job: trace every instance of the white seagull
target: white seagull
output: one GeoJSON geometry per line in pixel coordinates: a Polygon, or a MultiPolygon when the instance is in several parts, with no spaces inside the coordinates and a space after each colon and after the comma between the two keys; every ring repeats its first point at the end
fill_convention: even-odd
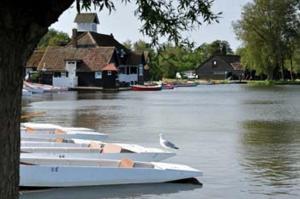
{"type": "Polygon", "coordinates": [[[162,134],[160,134],[160,145],[165,148],[170,149],[179,149],[176,145],[169,141],[164,139],[162,134]]]}

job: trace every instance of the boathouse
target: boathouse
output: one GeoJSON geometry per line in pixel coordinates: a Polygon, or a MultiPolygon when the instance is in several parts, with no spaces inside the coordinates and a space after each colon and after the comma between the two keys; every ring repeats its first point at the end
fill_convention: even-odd
{"type": "Polygon", "coordinates": [[[52,47],[47,47],[40,60],[32,65],[32,59],[37,56],[35,51],[27,63],[26,68],[35,67],[41,74],[41,83],[50,84],[57,86],[72,87],[83,86],[111,88],[116,88],[120,86],[127,86],[137,84],[143,84],[145,71],[149,69],[146,62],[145,53],[136,53],[127,48],[115,39],[112,34],[109,35],[97,33],[97,25],[99,22],[97,15],[94,13],[81,13],[76,16],[75,21],[77,25],[77,29],[73,29],[72,34],[72,40],[66,46],[52,47]]]}
{"type": "Polygon", "coordinates": [[[240,61],[240,56],[234,55],[214,55],[209,58],[199,65],[200,66],[196,69],[196,73],[199,79],[229,79],[227,78],[236,79],[240,79],[244,73],[244,71],[240,61]]]}

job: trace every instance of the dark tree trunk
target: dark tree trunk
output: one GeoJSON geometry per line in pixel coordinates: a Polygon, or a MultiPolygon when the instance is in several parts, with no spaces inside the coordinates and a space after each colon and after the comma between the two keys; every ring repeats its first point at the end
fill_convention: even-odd
{"type": "Polygon", "coordinates": [[[281,69],[280,67],[281,73],[281,80],[285,80],[284,66],[284,58],[282,55],[281,60],[281,65],[280,63],[281,69]]]}
{"type": "Polygon", "coordinates": [[[274,69],[271,68],[273,67],[269,67],[269,69],[267,71],[267,80],[273,80],[274,78],[274,69]]]}
{"type": "Polygon", "coordinates": [[[292,82],[294,80],[293,71],[293,60],[294,59],[290,58],[290,75],[292,82]]]}
{"type": "Polygon", "coordinates": [[[2,0],[0,3],[0,147],[0,152],[1,156],[0,161],[0,199],[14,199],[18,198],[19,173],[20,133],[21,94],[22,90],[23,66],[42,36],[47,32],[49,26],[58,19],[61,13],[65,10],[72,4],[73,0],[66,0],[62,1],[56,0],[32,0],[20,1],[2,0]]]}

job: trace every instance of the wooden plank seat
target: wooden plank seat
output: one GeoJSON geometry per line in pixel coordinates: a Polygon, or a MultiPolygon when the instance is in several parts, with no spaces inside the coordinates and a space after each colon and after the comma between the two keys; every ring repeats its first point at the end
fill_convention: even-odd
{"type": "Polygon", "coordinates": [[[129,159],[122,159],[119,164],[119,167],[122,168],[133,168],[135,163],[133,163],[135,162],[129,159]]]}
{"type": "Polygon", "coordinates": [[[112,144],[105,144],[105,146],[103,148],[102,153],[121,153],[122,149],[122,147],[118,145],[112,144]]]}

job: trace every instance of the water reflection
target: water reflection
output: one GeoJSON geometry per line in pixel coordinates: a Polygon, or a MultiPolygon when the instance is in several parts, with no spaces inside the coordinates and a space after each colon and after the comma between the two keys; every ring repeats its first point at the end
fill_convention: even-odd
{"type": "Polygon", "coordinates": [[[243,131],[242,138],[241,164],[246,172],[248,173],[248,180],[252,185],[253,191],[257,193],[261,192],[265,194],[287,194],[292,194],[295,189],[295,185],[299,184],[300,174],[300,158],[299,154],[300,150],[300,132],[299,134],[300,125],[300,121],[258,121],[255,120],[251,121],[247,121],[242,124],[243,131]],[[262,188],[258,184],[267,185],[262,188]]]}
{"type": "MultiPolygon", "coordinates": [[[[70,126],[76,126],[90,128],[101,131],[103,129],[107,126],[109,126],[113,124],[114,123],[118,123],[119,121],[119,117],[116,115],[110,114],[112,115],[104,115],[100,113],[98,112],[100,111],[94,111],[90,110],[88,111],[77,111],[72,114],[70,126]]],[[[107,133],[109,132],[104,132],[107,133]]]]}
{"type": "Polygon", "coordinates": [[[198,185],[180,184],[164,183],[166,184],[158,184],[136,185],[113,186],[91,187],[69,188],[53,189],[34,191],[28,191],[20,193],[20,199],[35,199],[35,198],[39,199],[43,198],[44,199],[89,199],[112,198],[133,198],[142,196],[147,195],[152,195],[173,194],[181,192],[188,191],[201,188],[202,187],[198,185]]]}

